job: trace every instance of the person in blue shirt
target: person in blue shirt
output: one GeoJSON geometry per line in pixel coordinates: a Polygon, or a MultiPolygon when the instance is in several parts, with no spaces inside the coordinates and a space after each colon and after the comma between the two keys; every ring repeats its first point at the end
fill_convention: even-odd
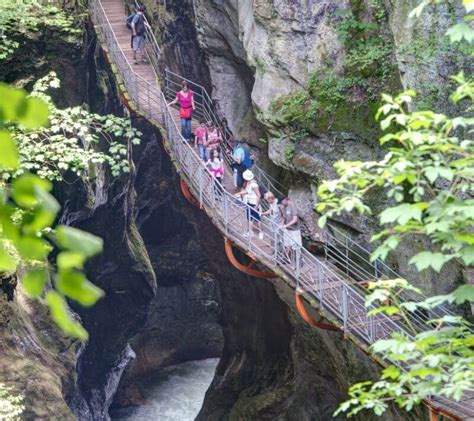
{"type": "Polygon", "coordinates": [[[246,153],[243,145],[241,141],[237,140],[233,149],[232,158],[234,162],[233,164],[234,178],[234,183],[236,187],[241,188],[243,187],[243,172],[247,169],[244,163],[246,153]]]}

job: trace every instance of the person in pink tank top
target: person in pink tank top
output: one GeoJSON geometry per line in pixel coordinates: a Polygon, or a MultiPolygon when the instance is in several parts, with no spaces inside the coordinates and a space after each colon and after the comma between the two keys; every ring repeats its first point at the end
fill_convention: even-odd
{"type": "Polygon", "coordinates": [[[202,160],[207,161],[207,157],[205,143],[206,145],[207,141],[208,135],[207,137],[208,129],[206,124],[204,121],[200,121],[200,126],[194,131],[196,145],[198,149],[199,155],[202,160]]]}
{"type": "Polygon", "coordinates": [[[176,98],[167,105],[171,106],[179,102],[180,108],[180,114],[182,135],[185,140],[189,142],[192,132],[191,121],[192,123],[192,113],[195,109],[194,94],[192,90],[188,89],[186,81],[181,81],[182,89],[177,93],[176,98]]]}

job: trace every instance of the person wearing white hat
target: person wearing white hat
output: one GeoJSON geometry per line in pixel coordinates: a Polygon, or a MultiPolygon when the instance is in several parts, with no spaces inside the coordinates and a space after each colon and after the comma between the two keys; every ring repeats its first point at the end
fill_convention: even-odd
{"type": "MultiPolygon", "coordinates": [[[[261,196],[258,184],[255,180],[253,172],[250,170],[245,170],[242,175],[244,180],[244,184],[243,189],[239,191],[236,195],[238,197],[240,196],[243,200],[248,205],[247,210],[247,219],[249,222],[249,227],[248,231],[244,236],[248,237],[248,236],[252,237],[254,235],[253,230],[253,223],[255,220],[258,231],[260,230],[260,215],[259,208],[261,196]]],[[[258,237],[263,240],[263,233],[259,232],[258,237]]]]}

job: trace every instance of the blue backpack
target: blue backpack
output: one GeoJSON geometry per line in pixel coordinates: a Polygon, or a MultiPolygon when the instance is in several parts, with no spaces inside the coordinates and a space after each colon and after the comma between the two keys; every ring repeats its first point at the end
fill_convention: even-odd
{"type": "Polygon", "coordinates": [[[129,30],[132,30],[132,23],[134,16],[135,18],[135,13],[133,13],[127,17],[126,21],[126,25],[129,30]]]}

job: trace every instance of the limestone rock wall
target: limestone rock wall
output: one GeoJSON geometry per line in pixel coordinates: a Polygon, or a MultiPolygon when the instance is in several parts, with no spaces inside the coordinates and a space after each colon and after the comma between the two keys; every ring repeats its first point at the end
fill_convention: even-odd
{"type": "MultiPolygon", "coordinates": [[[[333,165],[338,159],[367,160],[380,158],[384,153],[378,144],[380,132],[374,118],[381,92],[397,93],[407,88],[419,90],[417,104],[442,111],[453,111],[448,100],[449,76],[472,66],[472,59],[447,43],[444,33],[463,10],[455,0],[430,6],[420,19],[408,18],[418,1],[371,0],[341,1],[294,0],[290,1],[234,0],[224,2],[215,0],[193,0],[194,11],[199,43],[207,59],[213,87],[213,95],[220,98],[221,107],[239,136],[244,137],[260,149],[259,163],[278,178],[300,208],[304,217],[304,236],[309,244],[325,236],[316,227],[317,216],[313,210],[317,200],[314,194],[320,181],[335,177],[333,165]],[[322,85],[318,90],[327,91],[337,98],[337,81],[345,83],[343,97],[321,105],[315,114],[314,120],[301,136],[293,136],[299,128],[275,122],[273,104],[279,99],[296,92],[307,92],[316,77],[328,80],[332,86],[322,85]],[[383,41],[369,53],[382,55],[364,70],[364,53],[350,42],[358,37],[383,41]]],[[[392,266],[420,285],[429,293],[452,289],[461,279],[461,271],[455,266],[448,268],[442,276],[443,283],[437,283],[437,274],[427,271],[420,276],[408,264],[410,253],[423,245],[409,240],[403,250],[392,255],[392,266]]],[[[340,220],[340,227],[365,245],[376,227],[375,220],[346,216],[340,220]]],[[[370,198],[375,209],[383,209],[387,204],[379,197],[370,198]]]]}

